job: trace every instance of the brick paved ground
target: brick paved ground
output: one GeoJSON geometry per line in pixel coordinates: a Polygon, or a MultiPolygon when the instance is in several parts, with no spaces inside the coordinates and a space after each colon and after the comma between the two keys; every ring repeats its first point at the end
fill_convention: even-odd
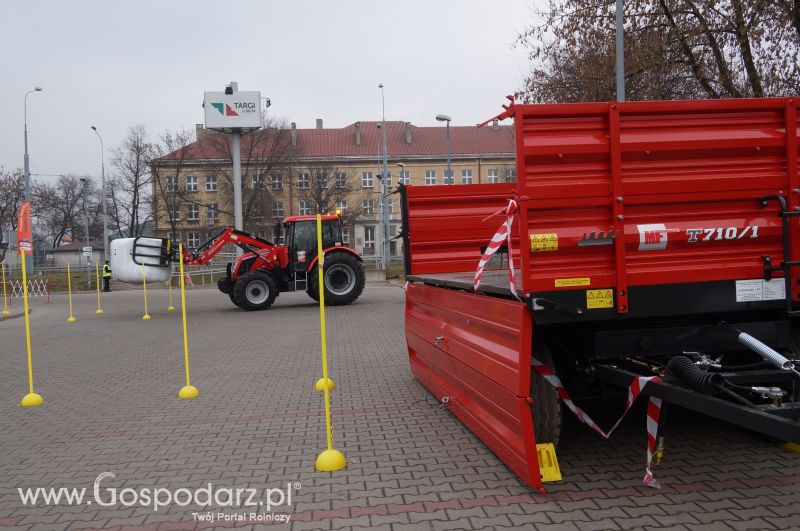
{"type": "MultiPolygon", "coordinates": [[[[166,291],[151,293],[151,322],[142,322],[139,292],[115,292],[105,299],[106,316],[95,317],[92,294],[75,297],[76,324],[68,325],[64,298],[49,307],[35,301],[32,322],[36,386],[47,402],[35,410],[16,407],[25,390],[23,320],[0,321],[0,526],[16,529],[77,529],[81,528],[184,529],[220,526],[193,521],[194,507],[143,508],[119,505],[24,506],[16,488],[46,486],[91,488],[99,473],[110,470],[117,478],[104,480],[103,487],[200,488],[210,482],[219,487],[266,489],[300,482],[289,509],[294,529],[376,528],[381,529],[480,529],[496,527],[572,529],[662,528],[783,529],[800,526],[800,456],[736,428],[673,409],[667,427],[667,455],[656,474],[665,486],[660,492],[640,487],[645,436],[642,410],[633,412],[609,442],[568,418],[558,455],[565,481],[550,485],[547,497],[528,490],[449,413],[429,406],[422,388],[409,374],[403,336],[403,291],[393,286],[369,286],[356,305],[329,310],[331,372],[338,386],[333,394],[334,442],[348,456],[348,470],[332,474],[314,472],[314,459],[325,443],[321,395],[310,390],[320,373],[317,309],[304,294],[283,294],[270,312],[246,313],[231,306],[226,297],[213,290],[190,291],[188,301],[193,383],[202,391],[199,399],[181,402],[175,395],[183,383],[180,316],[166,313],[166,291]]],[[[224,524],[255,528],[254,521],[224,524]]],[[[252,512],[227,509],[228,514],[252,512]]],[[[616,405],[604,415],[612,418],[616,405]]]]}

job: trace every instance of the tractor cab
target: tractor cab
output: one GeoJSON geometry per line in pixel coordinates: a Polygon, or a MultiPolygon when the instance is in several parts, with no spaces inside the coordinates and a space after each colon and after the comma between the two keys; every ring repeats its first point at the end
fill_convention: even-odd
{"type": "MultiPolygon", "coordinates": [[[[292,272],[307,271],[309,266],[317,255],[316,216],[304,216],[288,216],[284,221],[284,226],[286,230],[286,241],[288,248],[289,260],[292,272]]],[[[322,215],[322,230],[323,250],[332,247],[342,246],[342,231],[338,215],[322,215]]]]}

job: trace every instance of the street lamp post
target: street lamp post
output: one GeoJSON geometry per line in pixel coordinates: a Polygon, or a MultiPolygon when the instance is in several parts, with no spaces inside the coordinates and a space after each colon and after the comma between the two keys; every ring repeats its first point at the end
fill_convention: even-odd
{"type": "MultiPolygon", "coordinates": [[[[84,217],[85,243],[84,247],[89,247],[89,221],[88,212],[86,206],[86,191],[88,183],[88,178],[80,178],[80,181],[83,183],[82,190],[83,207],[84,217]]],[[[91,277],[90,266],[91,252],[86,258],[87,281],[89,290],[91,288],[91,277]]]]}
{"type": "Polygon", "coordinates": [[[382,241],[382,266],[385,272],[388,260],[389,240],[388,242],[389,224],[388,211],[386,202],[388,194],[387,184],[388,174],[388,154],[387,131],[385,116],[385,103],[383,85],[382,83],[378,85],[381,90],[382,108],[382,120],[381,124],[383,145],[383,166],[380,191],[381,217],[382,241]]]}
{"type": "MultiPolygon", "coordinates": [[[[29,202],[31,198],[30,175],[30,171],[28,145],[27,116],[27,99],[29,94],[42,91],[42,87],[36,85],[33,90],[26,92],[24,100],[24,199],[29,202]]],[[[26,264],[26,274],[32,274],[34,260],[32,260],[26,264]]]]}
{"type": "Polygon", "coordinates": [[[108,237],[107,224],[107,205],[106,188],[104,166],[104,145],[103,140],[96,127],[92,125],[91,128],[96,134],[100,141],[101,145],[101,185],[102,191],[101,195],[102,199],[103,229],[103,244],[104,248],[103,252],[104,262],[109,259],[108,237]]]}
{"type": "Polygon", "coordinates": [[[447,154],[447,161],[448,173],[450,178],[454,183],[454,177],[452,172],[451,157],[451,150],[452,152],[451,144],[450,127],[451,117],[448,115],[440,114],[436,116],[436,121],[442,121],[446,122],[446,132],[447,154]]]}

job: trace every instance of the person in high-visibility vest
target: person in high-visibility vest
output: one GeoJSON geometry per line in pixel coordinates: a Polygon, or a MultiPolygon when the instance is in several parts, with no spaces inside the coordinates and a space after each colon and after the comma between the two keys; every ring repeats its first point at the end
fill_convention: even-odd
{"type": "Polygon", "coordinates": [[[110,292],[111,269],[107,260],[103,266],[102,274],[103,282],[103,288],[104,292],[110,292]]]}

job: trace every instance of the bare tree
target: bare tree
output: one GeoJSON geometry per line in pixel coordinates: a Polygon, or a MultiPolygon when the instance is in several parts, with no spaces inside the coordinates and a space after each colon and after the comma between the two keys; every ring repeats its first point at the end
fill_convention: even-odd
{"type": "Polygon", "coordinates": [[[112,164],[116,171],[107,182],[111,206],[109,214],[121,233],[131,237],[140,236],[146,225],[152,218],[151,198],[150,193],[152,175],[150,162],[154,159],[155,149],[149,139],[144,125],[138,124],[129,129],[127,136],[120,146],[113,149],[114,156],[112,164]]]}
{"type": "Polygon", "coordinates": [[[298,201],[306,203],[309,213],[314,214],[322,214],[339,212],[342,225],[349,231],[362,218],[364,213],[360,205],[347,205],[347,199],[353,197],[356,192],[361,190],[361,184],[356,178],[353,171],[346,171],[338,167],[330,165],[311,165],[295,171],[299,173],[304,173],[308,175],[308,181],[301,181],[297,180],[294,184],[295,190],[295,197],[298,201]]]}
{"type": "MultiPolygon", "coordinates": [[[[254,232],[267,229],[265,213],[272,203],[272,196],[269,184],[272,175],[283,174],[288,171],[288,163],[296,152],[296,147],[292,145],[290,131],[283,120],[265,118],[262,129],[243,135],[241,141],[242,181],[242,209],[244,226],[254,232]]],[[[202,158],[211,163],[210,174],[217,177],[221,196],[221,212],[233,217],[233,187],[232,174],[228,171],[232,164],[232,143],[229,135],[220,133],[211,133],[196,144],[202,158]]]]}
{"type": "Polygon", "coordinates": [[[37,183],[33,186],[34,222],[36,233],[47,239],[49,245],[53,248],[58,247],[62,242],[65,236],[69,234],[73,241],[85,238],[85,220],[83,208],[83,192],[86,185],[87,210],[90,218],[90,232],[89,236],[102,234],[102,221],[100,217],[99,190],[96,182],[87,176],[85,185],[80,176],[71,175],[59,176],[55,184],[37,183]]]}
{"type": "Polygon", "coordinates": [[[20,207],[24,198],[24,181],[22,169],[17,169],[12,172],[7,171],[0,167],[0,233],[5,230],[17,228],[17,218],[20,207]]]}
{"type": "Polygon", "coordinates": [[[175,132],[167,131],[161,136],[161,144],[155,148],[154,154],[157,158],[153,158],[150,165],[155,194],[152,202],[153,218],[158,221],[166,220],[170,227],[170,238],[179,240],[178,229],[180,223],[179,218],[174,214],[187,204],[195,203],[193,196],[193,191],[188,189],[184,173],[188,164],[191,160],[191,151],[189,147],[194,141],[194,134],[188,130],[180,130],[175,132]]]}
{"type": "MultiPolygon", "coordinates": [[[[800,94],[800,69],[797,59],[800,48],[800,1],[787,0],[631,0],[625,2],[625,73],[627,98],[640,100],[692,98],[750,97],[800,94]]],[[[615,99],[614,64],[615,0],[550,0],[546,8],[538,14],[538,21],[521,33],[517,42],[528,50],[533,69],[525,80],[522,94],[528,101],[605,101],[615,99]]]]}

